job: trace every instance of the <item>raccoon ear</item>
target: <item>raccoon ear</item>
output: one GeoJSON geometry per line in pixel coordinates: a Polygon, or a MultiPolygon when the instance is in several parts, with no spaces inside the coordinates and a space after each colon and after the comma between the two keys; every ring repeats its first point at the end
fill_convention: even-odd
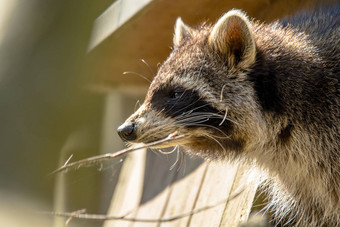
{"type": "Polygon", "coordinates": [[[192,36],[194,32],[194,29],[190,28],[189,26],[185,25],[180,17],[178,17],[175,26],[175,33],[173,38],[173,42],[175,46],[179,46],[184,39],[192,36]]]}
{"type": "Polygon", "coordinates": [[[256,47],[250,23],[246,15],[242,11],[238,10],[231,10],[218,20],[218,21],[214,26],[208,40],[209,45],[213,51],[218,51],[224,57],[227,62],[229,66],[236,66],[242,68],[244,68],[254,63],[256,54],[256,47]]]}

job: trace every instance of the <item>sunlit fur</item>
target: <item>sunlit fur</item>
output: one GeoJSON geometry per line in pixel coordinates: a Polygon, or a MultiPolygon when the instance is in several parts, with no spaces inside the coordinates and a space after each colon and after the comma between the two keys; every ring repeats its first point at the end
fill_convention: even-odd
{"type": "Polygon", "coordinates": [[[144,103],[126,122],[135,122],[136,140],[130,142],[150,142],[164,138],[175,132],[184,135],[184,139],[168,145],[183,145],[188,152],[210,159],[242,159],[256,164],[267,177],[267,190],[272,200],[271,204],[278,220],[287,225],[310,226],[340,226],[340,91],[339,78],[340,46],[339,39],[340,9],[339,5],[329,9],[311,13],[301,14],[292,19],[267,25],[250,21],[242,11],[234,10],[226,14],[214,26],[204,25],[197,28],[189,28],[180,20],[176,23],[173,52],[160,68],[150,87],[144,103]]]}

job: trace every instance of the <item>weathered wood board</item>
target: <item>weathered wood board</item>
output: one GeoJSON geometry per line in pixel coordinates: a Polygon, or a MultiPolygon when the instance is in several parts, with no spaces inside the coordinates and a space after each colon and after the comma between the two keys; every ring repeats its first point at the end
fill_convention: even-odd
{"type": "Polygon", "coordinates": [[[128,160],[123,167],[118,184],[118,188],[115,192],[110,211],[108,216],[118,216],[125,215],[127,211],[132,211],[125,217],[131,217],[139,219],[155,219],[153,223],[128,222],[118,221],[107,221],[104,227],[121,226],[146,227],[153,226],[157,227],[188,226],[235,226],[247,220],[258,184],[246,185],[248,168],[245,165],[237,163],[210,163],[195,159],[185,156],[182,164],[170,171],[169,169],[175,159],[173,155],[169,155],[169,160],[165,162],[164,157],[159,157],[149,152],[148,161],[145,159],[146,155],[138,155],[130,156],[128,160]],[[162,222],[157,220],[175,217],[203,207],[212,205],[221,201],[223,202],[214,207],[170,222],[162,222]],[[144,173],[144,187],[141,186],[142,180],[141,173],[144,173]],[[239,193],[241,191],[240,195],[228,201],[228,199],[239,193]],[[136,168],[139,170],[129,171],[123,171],[132,169],[136,168]]]}

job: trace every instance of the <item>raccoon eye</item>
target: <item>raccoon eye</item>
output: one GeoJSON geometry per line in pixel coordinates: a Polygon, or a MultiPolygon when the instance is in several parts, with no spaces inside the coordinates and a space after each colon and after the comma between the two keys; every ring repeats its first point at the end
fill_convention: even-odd
{"type": "Polygon", "coordinates": [[[180,96],[182,96],[184,92],[180,91],[174,91],[170,96],[171,99],[178,99],[182,97],[180,96]]]}

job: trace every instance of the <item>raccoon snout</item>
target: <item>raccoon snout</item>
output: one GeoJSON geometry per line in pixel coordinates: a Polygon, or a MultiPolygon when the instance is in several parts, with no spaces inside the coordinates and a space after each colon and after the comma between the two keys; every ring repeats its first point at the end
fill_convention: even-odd
{"type": "Polygon", "coordinates": [[[125,122],[125,123],[118,127],[117,132],[119,136],[120,136],[122,140],[127,141],[132,141],[136,139],[136,136],[135,123],[131,123],[125,122]]]}

